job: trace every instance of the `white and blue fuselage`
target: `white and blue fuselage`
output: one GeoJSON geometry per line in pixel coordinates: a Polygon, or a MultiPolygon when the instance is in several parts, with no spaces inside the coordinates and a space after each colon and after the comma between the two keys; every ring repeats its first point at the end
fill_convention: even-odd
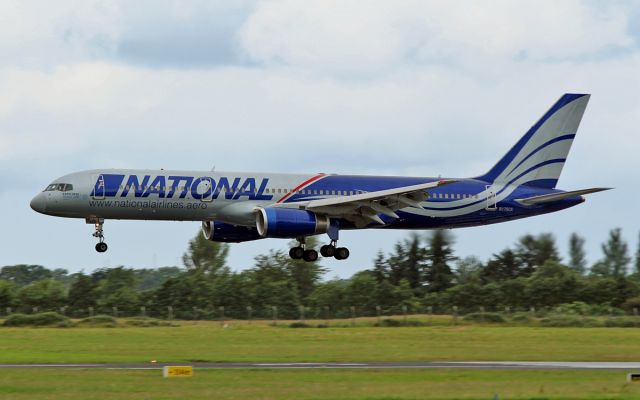
{"type": "MultiPolygon", "coordinates": [[[[502,222],[556,211],[576,205],[584,201],[583,195],[603,189],[589,189],[571,192],[559,191],[555,187],[588,100],[589,95],[567,94],[560,99],[488,173],[478,177],[465,179],[317,174],[301,174],[105,169],[77,172],[58,178],[32,200],[31,205],[34,210],[47,215],[84,219],[96,225],[96,236],[101,239],[95,249],[107,249],[102,240],[102,223],[107,219],[202,221],[205,236],[212,241],[237,242],[270,237],[299,239],[304,244],[304,237],[327,233],[332,243],[322,248],[322,255],[348,258],[347,248],[335,248],[339,230],[371,228],[386,229],[426,229],[468,227],[502,222]]],[[[292,258],[314,259],[313,249],[302,247],[292,249],[292,258]]]]}

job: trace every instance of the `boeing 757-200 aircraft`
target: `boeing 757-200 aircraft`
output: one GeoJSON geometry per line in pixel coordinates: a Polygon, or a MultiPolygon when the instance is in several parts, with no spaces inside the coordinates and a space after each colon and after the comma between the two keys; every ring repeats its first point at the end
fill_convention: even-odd
{"type": "Polygon", "coordinates": [[[559,191],[556,186],[590,96],[586,94],[564,94],[500,161],[484,175],[462,179],[414,177],[361,176],[328,174],[296,174],[100,169],[73,173],[55,180],[30,202],[35,211],[48,215],[85,219],[87,223],[95,224],[96,250],[101,253],[108,249],[102,232],[105,219],[117,219],[201,221],[203,234],[209,240],[221,242],[240,242],[266,238],[298,239],[299,245],[290,250],[291,258],[312,261],[318,259],[318,251],[305,247],[305,237],[327,233],[331,242],[320,248],[322,257],[349,258],[349,249],[337,246],[340,230],[373,228],[382,229],[424,229],[468,227],[508,221],[561,210],[584,202],[582,195],[607,189],[595,188],[571,191],[559,191]]]}

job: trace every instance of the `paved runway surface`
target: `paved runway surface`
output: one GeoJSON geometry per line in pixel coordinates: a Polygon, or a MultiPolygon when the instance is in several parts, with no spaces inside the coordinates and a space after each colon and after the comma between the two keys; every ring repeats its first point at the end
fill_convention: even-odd
{"type": "Polygon", "coordinates": [[[455,368],[464,369],[539,370],[640,370],[640,362],[518,362],[514,361],[500,362],[470,362],[385,362],[363,363],[185,363],[181,362],[173,363],[118,364],[0,364],[0,369],[9,368],[31,369],[36,368],[63,369],[160,369],[166,365],[191,365],[197,369],[436,369],[455,368]]]}

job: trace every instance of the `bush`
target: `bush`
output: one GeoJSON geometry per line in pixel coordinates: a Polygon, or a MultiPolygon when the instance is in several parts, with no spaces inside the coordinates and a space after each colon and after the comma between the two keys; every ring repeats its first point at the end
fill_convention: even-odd
{"type": "Polygon", "coordinates": [[[426,325],[422,322],[417,320],[406,320],[393,319],[387,318],[375,323],[374,326],[379,327],[406,327],[410,326],[413,327],[418,326],[422,326],[426,325]]]}
{"type": "Polygon", "coordinates": [[[521,323],[529,323],[533,320],[532,319],[529,313],[523,312],[519,312],[514,314],[510,318],[512,322],[521,323]]]}
{"type": "Polygon", "coordinates": [[[465,315],[463,319],[466,321],[474,322],[487,323],[502,323],[506,322],[504,318],[501,314],[497,313],[489,312],[478,312],[476,313],[472,313],[465,315]]]}
{"type": "Polygon", "coordinates": [[[118,326],[117,321],[114,317],[107,315],[97,315],[92,317],[88,317],[78,321],[79,324],[84,325],[94,326],[107,327],[114,327],[118,326]]]}
{"type": "Polygon", "coordinates": [[[166,321],[145,317],[139,317],[126,320],[126,325],[138,327],[175,327],[179,325],[166,321]]]}
{"type": "Polygon", "coordinates": [[[583,317],[572,315],[555,315],[540,320],[540,325],[546,327],[598,327],[603,326],[601,322],[593,318],[583,317]]]}
{"type": "Polygon", "coordinates": [[[312,326],[308,324],[301,322],[294,322],[289,325],[290,328],[311,328],[312,326]]]}
{"type": "Polygon", "coordinates": [[[606,319],[604,323],[606,327],[640,327],[640,319],[636,317],[613,317],[613,318],[606,319]]]}
{"type": "Polygon", "coordinates": [[[54,312],[47,312],[43,313],[29,315],[25,314],[12,314],[4,321],[3,325],[8,327],[27,326],[46,326],[65,327],[69,327],[73,325],[67,317],[54,312]]]}

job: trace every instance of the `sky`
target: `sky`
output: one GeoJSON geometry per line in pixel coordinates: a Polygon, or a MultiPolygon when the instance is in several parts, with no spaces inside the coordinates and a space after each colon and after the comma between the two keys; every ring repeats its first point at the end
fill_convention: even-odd
{"type": "MultiPolygon", "coordinates": [[[[188,242],[199,230],[199,222],[105,221],[105,235],[110,250],[102,255],[94,251],[93,227],[80,220],[44,216],[29,209],[29,201],[53,179],[74,171],[98,168],[132,168],[288,172],[462,177],[479,175],[489,169],[565,91],[593,94],[559,183],[566,190],[600,186],[615,187],[614,191],[590,195],[586,203],[562,212],[502,224],[455,230],[456,251],[459,256],[476,255],[485,260],[513,243],[524,233],[553,232],[564,255],[571,231],[585,236],[589,261],[595,263],[601,256],[600,246],[611,228],[620,227],[633,252],[638,240],[638,199],[640,88],[640,4],[632,1],[365,1],[341,0],[207,1],[0,1],[0,266],[25,263],[75,271],[122,265],[139,268],[179,265],[188,242]]],[[[344,277],[371,266],[377,251],[390,252],[395,242],[408,237],[409,231],[343,231],[340,244],[352,250],[348,261],[322,260],[330,275],[344,277]]],[[[228,263],[235,270],[251,267],[256,255],[287,247],[287,241],[270,239],[231,245],[228,263]]]]}

